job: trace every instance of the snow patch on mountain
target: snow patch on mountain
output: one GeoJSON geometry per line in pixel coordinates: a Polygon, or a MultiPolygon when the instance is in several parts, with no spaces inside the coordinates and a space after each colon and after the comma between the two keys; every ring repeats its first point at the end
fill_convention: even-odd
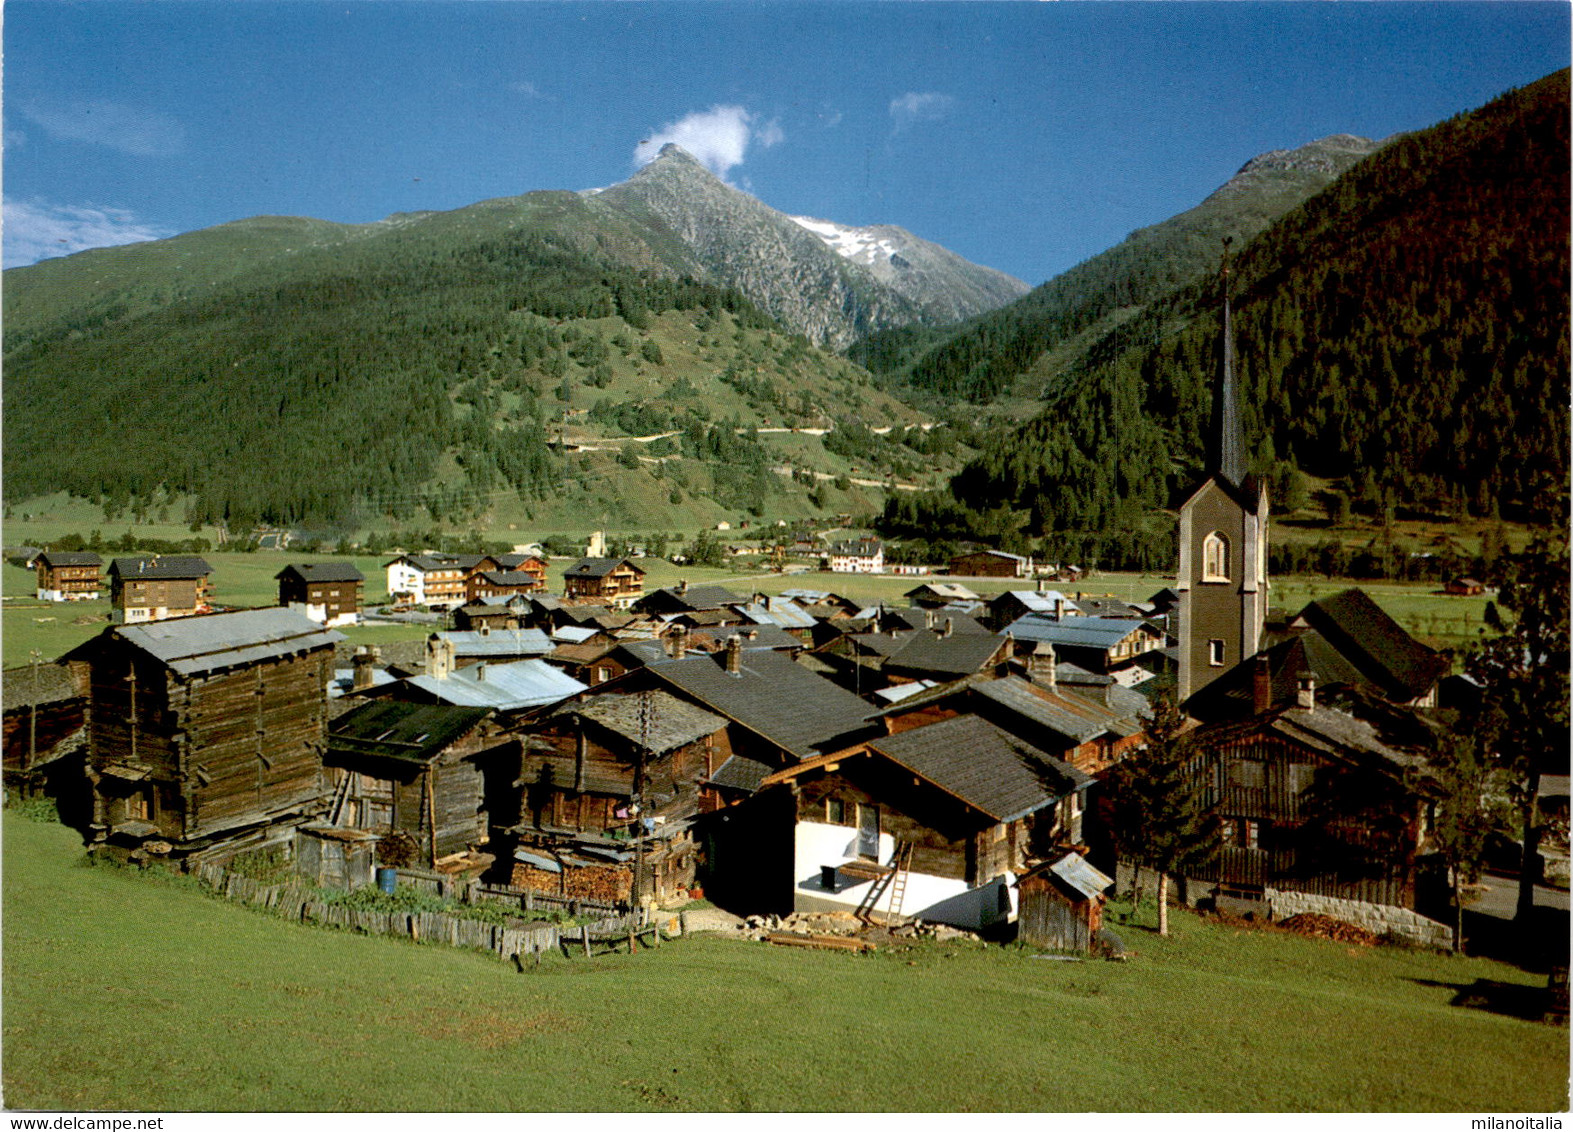
{"type": "Polygon", "coordinates": [[[875,230],[850,227],[810,217],[789,216],[794,223],[818,236],[832,249],[844,258],[865,264],[871,264],[880,260],[887,261],[899,251],[893,240],[876,235],[875,230]]]}

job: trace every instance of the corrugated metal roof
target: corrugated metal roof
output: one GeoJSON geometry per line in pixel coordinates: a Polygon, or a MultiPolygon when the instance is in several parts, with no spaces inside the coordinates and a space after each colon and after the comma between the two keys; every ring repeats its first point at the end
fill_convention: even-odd
{"type": "Polygon", "coordinates": [[[553,640],[571,644],[581,643],[597,635],[602,630],[592,626],[561,626],[554,629],[550,635],[553,640]]]}
{"type": "Polygon", "coordinates": [[[1077,616],[1059,620],[1036,613],[1028,613],[1010,624],[1005,632],[1020,640],[1046,641],[1050,643],[1104,649],[1111,648],[1143,627],[1143,623],[1135,620],[1077,616]]]}
{"type": "Polygon", "coordinates": [[[1054,613],[1059,602],[1059,608],[1070,610],[1075,608],[1074,603],[1060,591],[1013,590],[1000,594],[992,600],[996,603],[1012,597],[1030,612],[1054,613]]]}
{"type": "Polygon", "coordinates": [[[1114,880],[1095,868],[1077,853],[1070,853],[1049,866],[1049,870],[1065,883],[1088,898],[1093,899],[1114,884],[1114,880]]]}
{"type": "Polygon", "coordinates": [[[112,633],[157,658],[179,674],[190,675],[326,647],[344,639],[343,634],[328,630],[298,612],[284,608],[270,608],[174,619],[145,625],[117,627],[112,633]]]}
{"type": "Polygon", "coordinates": [[[539,659],[529,659],[510,663],[477,665],[458,670],[442,681],[427,674],[410,678],[409,684],[447,703],[511,710],[553,703],[586,690],[586,685],[539,659]]]}
{"type": "Polygon", "coordinates": [[[786,629],[801,628],[811,628],[817,623],[816,619],[794,601],[771,599],[764,603],[753,602],[738,607],[738,612],[745,618],[756,623],[771,623],[786,629]]]}
{"type": "Polygon", "coordinates": [[[873,693],[875,697],[885,703],[895,703],[926,690],[936,686],[936,680],[923,679],[877,690],[873,693]]]}
{"type": "Polygon", "coordinates": [[[499,629],[439,632],[439,637],[453,642],[456,656],[467,657],[545,655],[554,647],[544,631],[532,629],[499,629]]]}

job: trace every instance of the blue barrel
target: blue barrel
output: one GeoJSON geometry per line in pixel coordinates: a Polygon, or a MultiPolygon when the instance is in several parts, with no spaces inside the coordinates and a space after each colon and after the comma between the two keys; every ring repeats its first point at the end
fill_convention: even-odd
{"type": "Polygon", "coordinates": [[[377,883],[380,891],[391,896],[395,891],[397,883],[397,869],[383,867],[377,869],[377,883]]]}

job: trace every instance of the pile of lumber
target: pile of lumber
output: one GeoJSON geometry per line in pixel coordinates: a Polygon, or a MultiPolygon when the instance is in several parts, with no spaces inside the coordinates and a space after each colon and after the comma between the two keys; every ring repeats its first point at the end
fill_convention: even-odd
{"type": "Polygon", "coordinates": [[[765,941],[775,945],[859,952],[876,950],[875,944],[866,940],[844,936],[815,933],[770,932],[765,935],[765,941]]]}
{"type": "Polygon", "coordinates": [[[626,902],[630,897],[632,886],[632,870],[626,866],[615,865],[567,868],[563,874],[553,873],[521,863],[514,864],[511,880],[512,887],[544,894],[609,903],[626,902]]]}
{"type": "Polygon", "coordinates": [[[1325,915],[1310,913],[1301,913],[1281,921],[1278,926],[1285,930],[1299,934],[1332,940],[1336,942],[1372,946],[1379,942],[1379,937],[1373,933],[1357,926],[1325,915]]]}

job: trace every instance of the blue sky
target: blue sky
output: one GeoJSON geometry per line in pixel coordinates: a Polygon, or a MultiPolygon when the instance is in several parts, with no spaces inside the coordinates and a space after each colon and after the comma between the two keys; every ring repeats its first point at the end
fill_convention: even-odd
{"type": "Polygon", "coordinates": [[[398,211],[450,208],[538,189],[585,189],[625,180],[662,140],[678,139],[728,180],[778,209],[854,224],[892,223],[1035,284],[1203,198],[1255,154],[1341,132],[1376,137],[1429,125],[1569,64],[1569,4],[1529,3],[652,3],[93,2],[9,0],[4,9],[4,247],[7,267],[94,246],[163,236],[269,212],[365,223],[398,211]]]}

